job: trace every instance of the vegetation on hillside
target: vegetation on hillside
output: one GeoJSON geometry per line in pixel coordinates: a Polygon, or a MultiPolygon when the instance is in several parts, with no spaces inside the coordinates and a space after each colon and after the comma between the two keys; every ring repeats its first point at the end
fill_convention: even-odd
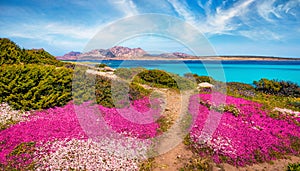
{"type": "Polygon", "coordinates": [[[189,79],[182,77],[181,77],[178,75],[170,73],[160,70],[155,69],[153,70],[145,70],[139,73],[135,76],[134,81],[135,81],[142,84],[146,84],[154,87],[163,88],[170,88],[180,90],[188,90],[196,88],[196,86],[195,82],[194,82],[189,79]]]}
{"type": "MultiPolygon", "coordinates": [[[[290,82],[263,79],[254,82],[254,86],[247,84],[234,82],[224,83],[207,76],[199,76],[195,74],[187,74],[183,77],[160,70],[149,70],[142,68],[119,68],[113,73],[100,73],[91,67],[60,62],[43,49],[26,50],[21,48],[9,39],[1,38],[0,43],[1,52],[0,65],[0,131],[0,149],[6,149],[0,152],[0,167],[9,170],[18,170],[24,168],[28,170],[33,170],[41,166],[41,161],[49,167],[60,162],[74,163],[73,152],[83,154],[87,158],[92,155],[104,159],[100,168],[112,169],[107,164],[116,159],[109,154],[104,154],[102,148],[106,145],[88,140],[78,121],[78,116],[74,110],[74,105],[80,106],[83,114],[81,118],[91,125],[102,120],[102,114],[93,119],[93,111],[86,108],[94,102],[101,105],[96,106],[102,111],[105,124],[107,124],[117,132],[126,135],[126,138],[131,138],[137,148],[146,150],[146,146],[139,145],[137,140],[151,138],[167,130],[172,126],[173,122],[167,122],[166,116],[161,115],[159,100],[155,103],[148,96],[152,91],[144,87],[153,87],[171,89],[176,93],[180,90],[190,90],[196,88],[196,83],[207,82],[213,84],[215,91],[226,84],[228,95],[217,93],[217,97],[222,97],[227,100],[226,104],[216,104],[211,99],[211,91],[195,95],[190,98],[188,109],[188,115],[185,119],[186,123],[192,123],[195,125],[183,124],[181,128],[185,130],[190,126],[191,130],[184,143],[197,154],[187,163],[182,166],[181,170],[206,170],[210,168],[208,161],[202,159],[199,155],[211,156],[214,162],[224,162],[239,166],[281,158],[286,154],[299,156],[300,139],[298,127],[300,122],[298,117],[279,111],[274,111],[275,106],[300,111],[300,90],[297,84],[290,82]],[[200,134],[211,112],[219,116],[224,116],[211,139],[201,139],[200,134]],[[156,118],[158,119],[148,124],[142,124],[131,121],[124,116],[134,119],[142,113],[149,114],[149,119],[156,118]],[[51,160],[44,155],[55,150],[47,148],[56,143],[61,151],[56,153],[58,156],[52,155],[58,160],[51,160]],[[36,117],[28,117],[31,112],[25,112],[21,110],[46,109],[52,107],[57,108],[47,110],[35,111],[36,117]],[[37,147],[44,148],[47,152],[36,153],[37,147]],[[115,108],[129,107],[117,111],[115,108]],[[38,144],[41,140],[46,146],[38,144]],[[68,103],[73,97],[74,103],[68,103]],[[250,147],[245,151],[245,146],[250,147]],[[196,120],[192,117],[197,116],[196,120]]],[[[151,170],[155,166],[152,158],[140,164],[140,170],[151,170]]],[[[78,161],[89,166],[97,166],[93,162],[99,162],[99,159],[78,161]]],[[[135,164],[139,161],[134,159],[119,163],[127,167],[135,164]]],[[[299,170],[299,163],[288,164],[288,170],[299,170]]],[[[129,143],[130,139],[118,140],[121,144],[113,143],[108,139],[108,143],[117,145],[129,143]]],[[[98,63],[95,68],[101,68],[107,65],[98,63]]],[[[170,110],[171,104],[167,103],[165,111],[170,110]]],[[[141,118],[148,118],[141,115],[141,118]]],[[[114,154],[121,154],[119,151],[114,154]]],[[[66,165],[59,165],[60,168],[66,165]]],[[[70,167],[68,169],[78,169],[70,167]]]]}
{"type": "Polygon", "coordinates": [[[283,96],[287,96],[300,97],[300,86],[295,83],[289,81],[285,81],[269,80],[264,78],[258,81],[254,81],[255,87],[256,85],[256,90],[263,92],[267,94],[279,95],[283,96]]]}
{"type": "Polygon", "coordinates": [[[72,76],[73,70],[62,67],[58,68],[50,65],[46,66],[35,64],[22,65],[18,64],[11,65],[2,65],[0,68],[0,90],[1,94],[0,98],[0,102],[7,102],[16,109],[22,109],[26,110],[37,109],[41,109],[65,105],[71,98],[72,76]]]}
{"type": "Polygon", "coordinates": [[[139,99],[146,96],[150,94],[150,90],[144,88],[138,84],[134,82],[128,82],[124,80],[112,80],[106,77],[98,75],[89,74],[85,73],[88,67],[82,66],[77,66],[74,72],[73,85],[73,97],[76,103],[80,103],[91,100],[96,102],[106,107],[121,107],[125,105],[129,105],[128,102],[139,99]]]}
{"type": "Polygon", "coordinates": [[[63,66],[63,62],[59,61],[53,56],[47,52],[43,49],[35,49],[29,50],[25,49],[21,49],[17,44],[10,40],[6,38],[0,38],[0,65],[7,64],[43,64],[59,66],[63,66]]]}

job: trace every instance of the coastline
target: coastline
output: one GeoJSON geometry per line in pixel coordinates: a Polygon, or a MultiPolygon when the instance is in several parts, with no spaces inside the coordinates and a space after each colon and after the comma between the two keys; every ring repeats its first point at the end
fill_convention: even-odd
{"type": "Polygon", "coordinates": [[[173,58],[153,57],[129,57],[131,58],[125,57],[103,58],[89,57],[84,58],[68,59],[64,59],[58,58],[59,60],[64,61],[76,61],[95,60],[118,60],[122,61],[126,60],[130,60],[135,61],[133,60],[140,61],[144,60],[147,61],[170,61],[168,60],[177,61],[300,61],[300,58],[291,58],[271,57],[266,57],[248,56],[205,56],[201,57],[197,57],[179,58],[173,58]]]}

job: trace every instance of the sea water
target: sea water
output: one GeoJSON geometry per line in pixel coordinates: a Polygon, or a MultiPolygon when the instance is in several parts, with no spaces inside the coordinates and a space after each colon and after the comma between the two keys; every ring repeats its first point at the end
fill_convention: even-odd
{"type": "Polygon", "coordinates": [[[250,84],[263,78],[280,80],[289,81],[296,83],[300,86],[300,61],[234,61],[189,61],[161,60],[154,61],[140,60],[105,60],[101,61],[86,61],[89,62],[94,62],[103,63],[113,68],[126,67],[124,68],[143,67],[149,69],[159,69],[163,70],[183,76],[186,73],[194,73],[199,75],[212,76],[214,79],[227,82],[240,82],[250,84]]]}

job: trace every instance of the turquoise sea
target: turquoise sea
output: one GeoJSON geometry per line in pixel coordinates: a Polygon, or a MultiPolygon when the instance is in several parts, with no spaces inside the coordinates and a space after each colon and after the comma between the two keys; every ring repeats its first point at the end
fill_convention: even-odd
{"type": "Polygon", "coordinates": [[[287,81],[291,81],[296,83],[300,86],[300,60],[296,61],[176,61],[172,60],[156,61],[144,61],[128,60],[124,61],[118,60],[106,60],[102,61],[87,61],[90,62],[95,62],[104,63],[113,68],[124,67],[128,68],[137,67],[143,67],[149,69],[160,69],[181,75],[181,76],[188,72],[195,73],[199,75],[207,75],[211,76],[216,79],[221,81],[232,82],[241,82],[245,83],[252,84],[254,80],[258,80],[262,78],[282,80],[287,81]]]}

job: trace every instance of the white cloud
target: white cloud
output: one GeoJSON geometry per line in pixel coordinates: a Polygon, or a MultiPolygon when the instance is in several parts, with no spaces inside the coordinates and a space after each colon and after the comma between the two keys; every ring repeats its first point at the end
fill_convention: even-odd
{"type": "Polygon", "coordinates": [[[43,44],[47,44],[54,47],[57,47],[57,49],[66,50],[73,50],[75,49],[80,50],[84,49],[86,43],[101,29],[102,25],[89,26],[69,25],[56,22],[48,23],[38,23],[34,25],[27,24],[7,26],[5,29],[1,27],[0,31],[2,36],[5,35],[5,37],[20,38],[28,39],[32,41],[37,41],[43,44]]]}
{"type": "Polygon", "coordinates": [[[132,15],[137,15],[138,13],[137,7],[136,7],[135,3],[131,0],[115,0],[111,1],[112,4],[116,6],[116,8],[117,8],[124,13],[125,17],[134,16],[132,15]]]}
{"type": "Polygon", "coordinates": [[[248,7],[255,1],[253,0],[248,0],[244,1],[241,3],[236,3],[230,8],[225,10],[220,7],[217,8],[215,13],[211,12],[211,7],[212,1],[210,0],[203,4],[199,1],[197,2],[199,6],[200,7],[204,10],[206,17],[200,19],[196,19],[196,18],[191,10],[189,10],[188,6],[176,0],[168,0],[172,5],[177,13],[185,19],[186,21],[195,26],[201,31],[208,36],[216,34],[231,34],[231,31],[237,30],[239,26],[240,25],[233,22],[234,21],[233,19],[238,17],[242,18],[248,11],[248,7]]]}
{"type": "Polygon", "coordinates": [[[254,0],[245,0],[234,2],[232,6],[228,8],[224,6],[226,5],[225,1],[215,8],[215,11],[212,10],[212,1],[210,0],[204,3],[197,1],[199,7],[202,8],[205,13],[205,16],[201,18],[195,18],[195,12],[190,10],[187,4],[180,2],[176,0],[168,0],[172,5],[176,12],[187,21],[198,28],[203,33],[207,36],[228,34],[229,35],[237,35],[246,37],[255,40],[274,40],[278,41],[284,39],[286,35],[284,32],[278,32],[278,24],[274,25],[273,23],[285,19],[286,16],[283,14],[290,14],[296,16],[295,11],[296,7],[300,5],[300,0],[292,0],[285,3],[279,4],[274,0],[264,0],[258,2],[254,0]],[[263,20],[256,16],[262,16],[263,20]]]}
{"type": "Polygon", "coordinates": [[[168,1],[173,7],[177,14],[184,18],[186,21],[193,25],[197,24],[196,23],[195,17],[194,16],[190,10],[189,10],[185,4],[181,3],[177,0],[168,0],[168,1]]]}
{"type": "Polygon", "coordinates": [[[202,2],[201,1],[197,1],[197,3],[199,6],[200,7],[203,9],[206,15],[211,15],[211,8],[212,0],[208,0],[208,2],[207,0],[205,4],[200,3],[202,2]]]}
{"type": "Polygon", "coordinates": [[[254,29],[250,30],[246,30],[240,31],[239,32],[242,36],[247,37],[253,40],[280,40],[284,37],[283,36],[269,30],[265,29],[254,29]]]}
{"type": "Polygon", "coordinates": [[[247,14],[249,5],[250,5],[255,1],[253,0],[246,0],[248,1],[243,1],[243,3],[239,3],[235,4],[230,8],[225,10],[221,9],[220,7],[216,9],[216,13],[208,16],[207,17],[203,26],[202,24],[202,28],[198,28],[201,30],[205,33],[209,34],[232,34],[229,32],[237,29],[239,25],[234,23],[233,19],[238,17],[241,18],[245,15],[247,14]]]}
{"type": "Polygon", "coordinates": [[[281,16],[278,11],[278,10],[274,5],[274,4],[276,0],[264,0],[266,1],[258,2],[256,5],[258,14],[264,19],[269,22],[274,22],[274,19],[273,21],[272,16],[274,16],[278,18],[281,18],[281,16]]]}
{"type": "MultiPolygon", "coordinates": [[[[297,15],[296,13],[292,11],[292,9],[298,7],[299,9],[300,5],[300,0],[291,0],[289,1],[285,4],[283,5],[282,9],[286,14],[290,14],[296,17],[298,17],[295,15],[297,15]]],[[[299,10],[298,8],[297,10],[299,10]]]]}
{"type": "Polygon", "coordinates": [[[48,23],[50,22],[46,23],[38,23],[34,25],[29,24],[17,25],[8,26],[9,29],[1,29],[2,33],[9,36],[13,36],[25,38],[35,38],[44,39],[50,36],[54,36],[61,37],[61,36],[79,40],[82,39],[89,39],[93,37],[96,33],[102,26],[102,25],[89,26],[69,25],[64,24],[56,22],[48,23]]]}

